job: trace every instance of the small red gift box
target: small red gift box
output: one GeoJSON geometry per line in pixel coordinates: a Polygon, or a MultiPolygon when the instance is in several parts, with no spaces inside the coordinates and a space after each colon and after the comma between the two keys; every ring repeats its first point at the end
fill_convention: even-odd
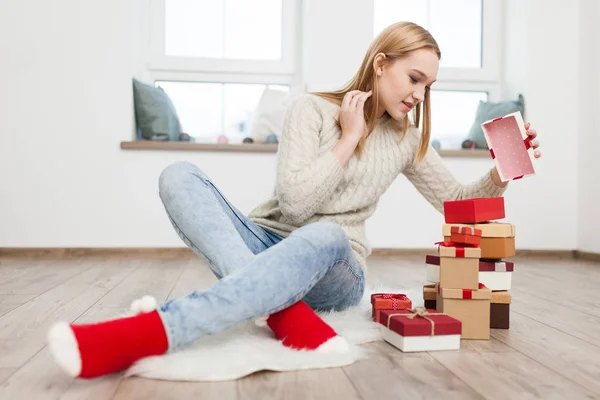
{"type": "Polygon", "coordinates": [[[381,293],[371,294],[372,314],[373,321],[380,322],[380,312],[383,310],[390,310],[395,311],[404,309],[408,309],[412,308],[412,303],[410,299],[404,294],[381,293]]]}
{"type": "Polygon", "coordinates": [[[382,324],[381,332],[384,339],[405,352],[418,351],[447,350],[460,348],[460,337],[462,330],[462,322],[446,314],[440,313],[433,309],[426,309],[422,307],[398,311],[386,310],[382,311],[380,324],[382,324]]]}
{"type": "Polygon", "coordinates": [[[494,198],[478,198],[444,202],[444,214],[446,223],[477,223],[506,218],[505,217],[504,197],[496,197],[494,198]]]}
{"type": "Polygon", "coordinates": [[[479,246],[481,241],[482,231],[473,227],[463,226],[452,226],[450,240],[455,243],[468,244],[476,246],[479,246]]]}
{"type": "Polygon", "coordinates": [[[451,226],[450,229],[451,234],[457,234],[482,237],[482,230],[471,226],[459,225],[455,226],[451,226]]]}

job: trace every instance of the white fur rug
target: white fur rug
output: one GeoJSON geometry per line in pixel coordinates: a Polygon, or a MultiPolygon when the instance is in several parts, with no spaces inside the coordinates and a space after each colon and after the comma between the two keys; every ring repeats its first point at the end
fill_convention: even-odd
{"type": "Polygon", "coordinates": [[[156,379],[184,381],[220,381],[237,379],[261,370],[282,371],[325,368],[346,366],[362,358],[368,357],[368,353],[360,344],[381,340],[379,325],[371,319],[370,293],[404,293],[413,301],[413,307],[423,304],[421,288],[409,290],[397,289],[372,288],[366,292],[359,306],[343,312],[323,313],[319,315],[332,326],[337,333],[345,338],[350,344],[350,352],[341,354],[331,353],[324,354],[312,351],[298,351],[287,348],[277,341],[268,327],[259,327],[253,322],[244,323],[219,334],[201,338],[185,349],[162,356],[150,357],[140,360],[126,372],[126,376],[138,376],[156,379]]]}

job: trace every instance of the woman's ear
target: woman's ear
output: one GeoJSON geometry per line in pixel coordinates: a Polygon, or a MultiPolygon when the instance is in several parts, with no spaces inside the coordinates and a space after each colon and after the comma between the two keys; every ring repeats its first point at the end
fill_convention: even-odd
{"type": "Polygon", "coordinates": [[[376,76],[381,77],[381,76],[383,72],[383,67],[386,57],[387,56],[383,53],[378,53],[375,57],[373,63],[374,72],[376,76]]]}

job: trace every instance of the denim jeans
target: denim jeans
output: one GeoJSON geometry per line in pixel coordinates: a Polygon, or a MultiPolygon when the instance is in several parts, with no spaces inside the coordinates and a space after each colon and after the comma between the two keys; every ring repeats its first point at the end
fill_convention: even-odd
{"type": "Polygon", "coordinates": [[[195,165],[185,162],[177,162],[167,167],[159,178],[159,193],[169,218],[179,236],[195,254],[206,260],[219,281],[207,290],[194,292],[164,303],[158,310],[166,329],[171,351],[190,343],[202,336],[218,333],[239,323],[277,312],[301,300],[317,311],[344,310],[359,303],[363,295],[365,283],[363,270],[356,259],[345,234],[339,225],[322,220],[296,229],[286,238],[256,225],[229,203],[206,175],[195,165]]]}

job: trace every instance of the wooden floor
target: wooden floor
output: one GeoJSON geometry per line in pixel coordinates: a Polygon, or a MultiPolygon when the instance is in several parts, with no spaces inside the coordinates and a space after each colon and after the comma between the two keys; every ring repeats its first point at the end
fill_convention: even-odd
{"type": "MultiPolygon", "coordinates": [[[[262,372],[237,381],[213,383],[182,383],[113,376],[93,381],[71,380],[55,367],[44,344],[48,327],[57,320],[90,321],[106,319],[124,312],[134,298],[149,294],[165,300],[212,284],[215,280],[201,261],[193,257],[94,256],[63,258],[5,258],[0,260],[0,399],[218,399],[222,400],[247,398],[268,399],[445,399],[577,399],[600,398],[600,264],[587,261],[550,258],[517,258],[512,291],[513,299],[510,330],[493,330],[490,341],[463,341],[461,351],[405,354],[384,342],[368,345],[377,352],[370,358],[344,368],[284,373],[262,372]]],[[[369,258],[371,283],[420,288],[424,279],[423,257],[378,256],[369,258]]]]}

